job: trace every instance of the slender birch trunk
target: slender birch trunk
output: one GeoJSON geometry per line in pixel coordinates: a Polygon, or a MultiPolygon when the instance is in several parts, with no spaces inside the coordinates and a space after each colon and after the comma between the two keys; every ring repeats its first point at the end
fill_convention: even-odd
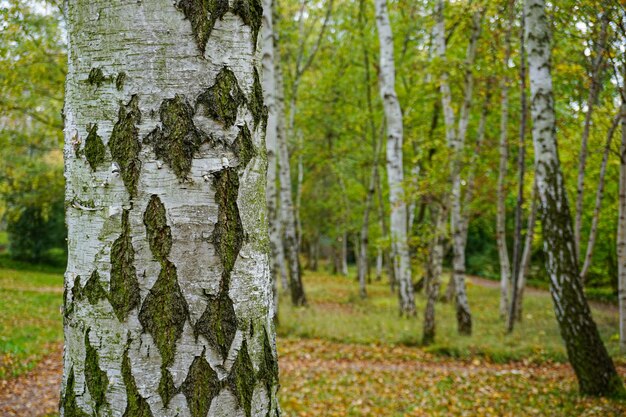
{"type": "MultiPolygon", "coordinates": [[[[581,254],[581,238],[582,220],[584,205],[584,182],[586,166],[586,161],[588,153],[587,145],[590,132],[592,115],[601,85],[601,78],[604,67],[604,53],[607,36],[607,30],[609,22],[608,14],[604,12],[601,18],[601,27],[597,42],[596,47],[587,101],[587,108],[581,141],[577,182],[577,195],[575,211],[574,237],[577,256],[580,258],[581,254]]],[[[580,278],[584,281],[583,274],[580,278]]],[[[586,271],[583,268],[585,275],[586,271]]]]}
{"type": "Polygon", "coordinates": [[[408,244],[407,221],[407,209],[403,187],[404,176],[403,171],[403,122],[401,109],[395,89],[395,73],[393,37],[388,13],[386,0],[375,0],[376,14],[376,20],[380,42],[380,93],[383,103],[387,124],[387,172],[390,196],[391,218],[392,255],[395,275],[398,284],[400,308],[401,315],[413,316],[416,314],[414,297],[411,279],[411,269],[408,244]]]}
{"type": "MultiPolygon", "coordinates": [[[[619,194],[618,207],[617,253],[618,261],[618,290],[619,312],[620,348],[621,352],[626,352],[626,96],[626,81],[622,91],[621,120],[621,124],[622,132],[620,148],[619,194]]],[[[626,66],[625,64],[623,73],[626,78],[626,66]]]]}
{"type": "Polygon", "coordinates": [[[261,49],[256,46],[261,21],[261,4],[257,1],[215,9],[211,17],[188,1],[145,0],[141,2],[77,1],[65,2],[69,40],[69,61],[65,108],[65,164],[68,237],[68,264],[65,276],[64,315],[64,371],[60,406],[61,416],[204,416],[208,415],[265,416],[279,413],[276,397],[278,383],[265,201],[266,169],[264,98],[257,66],[261,49]]]}
{"type": "MultiPolygon", "coordinates": [[[[369,219],[376,187],[381,142],[376,132],[372,99],[369,50],[367,46],[365,32],[366,28],[365,5],[365,0],[360,0],[359,5],[359,21],[361,41],[363,56],[364,74],[364,78],[368,116],[368,123],[372,144],[373,155],[371,172],[366,196],[361,229],[359,239],[360,240],[358,260],[358,270],[359,292],[361,298],[367,298],[366,284],[368,272],[369,230],[369,219]]],[[[377,280],[381,274],[377,268],[377,280]]]]}
{"type": "Polygon", "coordinates": [[[278,318],[278,277],[284,269],[285,262],[281,234],[281,220],[278,214],[277,171],[277,126],[276,91],[276,81],[274,53],[273,6],[272,0],[263,0],[263,14],[262,37],[263,42],[262,57],[262,81],[265,104],[267,108],[267,116],[265,140],[268,164],[267,175],[267,187],[266,191],[269,240],[271,255],[271,268],[274,304],[274,312],[278,318]]]}
{"type": "Polygon", "coordinates": [[[284,86],[283,75],[279,60],[276,58],[277,102],[277,114],[279,119],[278,123],[277,136],[279,159],[279,177],[280,187],[279,191],[280,201],[280,206],[283,234],[283,246],[288,267],[288,286],[291,296],[291,301],[294,306],[302,306],[306,305],[306,298],[301,277],[301,268],[299,258],[299,252],[294,208],[292,196],[292,189],[290,163],[284,120],[284,86]]]}
{"type": "MultiPolygon", "coordinates": [[[[481,31],[482,13],[478,11],[472,15],[472,30],[468,46],[465,65],[465,80],[463,101],[459,114],[458,129],[455,129],[455,117],[452,102],[448,73],[444,70],[440,76],[441,91],[447,142],[451,152],[450,170],[451,174],[451,225],[453,241],[453,268],[452,275],[456,298],[457,322],[459,334],[471,334],[472,328],[471,314],[465,284],[465,243],[463,237],[461,174],[462,158],[469,119],[473,90],[473,79],[472,66],[475,58],[477,43],[481,31]]],[[[444,7],[444,0],[438,0],[436,8],[437,21],[434,32],[435,40],[439,57],[445,64],[446,54],[445,24],[443,11],[444,7]]]]}
{"type": "Polygon", "coordinates": [[[518,190],[515,210],[514,227],[512,274],[511,296],[511,300],[507,322],[507,331],[512,332],[515,320],[515,311],[517,300],[518,279],[520,268],[523,236],[522,235],[522,221],[524,197],[526,141],[527,108],[526,64],[524,34],[525,18],[522,14],[522,30],[520,38],[521,59],[520,72],[520,95],[521,117],[519,132],[518,157],[517,163],[518,167],[518,190]]]}
{"type": "Polygon", "coordinates": [[[567,195],[559,162],[551,70],[551,42],[544,0],[525,0],[526,33],[531,93],[532,132],[535,151],[536,178],[541,210],[542,231],[547,272],[551,282],[550,288],[557,318],[570,362],[577,376],[581,393],[593,395],[625,395],[623,384],[603,343],[591,314],[579,277],[579,269],[574,242],[574,235],[567,195]]]}
{"type": "Polygon", "coordinates": [[[615,117],[611,126],[608,131],[600,170],[597,188],[591,227],[588,239],[584,261],[581,271],[581,280],[584,285],[590,267],[597,234],[601,207],[604,194],[604,186],[609,154],[611,149],[611,144],[614,133],[618,126],[621,120],[621,111],[615,117]]]}
{"type": "MultiPolygon", "coordinates": [[[[510,80],[505,76],[502,82],[500,106],[501,106],[500,125],[499,154],[499,169],[497,185],[496,239],[500,265],[500,302],[499,306],[500,316],[504,318],[506,316],[508,304],[508,288],[511,276],[511,270],[506,239],[506,208],[505,201],[506,197],[505,184],[507,173],[509,146],[508,148],[508,126],[509,104],[508,92],[510,80]]],[[[504,65],[508,67],[508,62],[510,58],[510,28],[507,34],[507,42],[505,53],[504,65]]]]}
{"type": "Polygon", "coordinates": [[[429,255],[428,268],[426,272],[425,292],[427,296],[424,318],[423,335],[422,344],[427,345],[434,343],[436,333],[435,306],[439,296],[444,251],[444,247],[446,236],[446,227],[448,214],[445,205],[441,205],[438,209],[435,218],[435,236],[432,242],[431,249],[429,255]]]}
{"type": "Polygon", "coordinates": [[[526,285],[526,277],[527,277],[531,259],[535,225],[538,205],[537,198],[537,190],[536,183],[534,183],[530,197],[531,205],[528,220],[524,248],[519,269],[519,275],[517,281],[517,297],[513,300],[514,304],[515,318],[518,321],[522,321],[523,298],[526,285]]]}
{"type": "MultiPolygon", "coordinates": [[[[279,144],[286,140],[286,125],[285,110],[284,87],[284,80],[282,70],[280,54],[280,50],[277,37],[275,32],[274,37],[274,64],[275,86],[276,130],[276,168],[279,174],[281,165],[285,163],[281,156],[279,144]]],[[[289,283],[290,279],[285,252],[284,235],[285,224],[284,211],[280,204],[282,199],[281,188],[279,187],[277,191],[277,217],[281,243],[277,248],[277,262],[280,266],[280,271],[281,285],[283,292],[290,291],[289,283]]],[[[280,183],[280,174],[278,178],[280,183]]],[[[273,18],[277,15],[274,13],[273,18]]],[[[273,175],[278,175],[274,172],[273,175]]]]}
{"type": "MultiPolygon", "coordinates": [[[[380,176],[380,171],[376,169],[376,193],[378,197],[378,213],[382,236],[384,240],[387,240],[389,233],[388,224],[387,226],[385,211],[383,194],[382,193],[382,180],[380,176]]],[[[385,266],[389,281],[391,293],[394,293],[396,284],[394,267],[391,258],[391,254],[389,249],[385,250],[381,249],[381,266],[385,266]]]]}
{"type": "Polygon", "coordinates": [[[344,276],[348,276],[349,271],[348,270],[348,264],[347,260],[348,254],[348,236],[347,232],[344,232],[341,237],[341,255],[340,253],[341,260],[340,258],[341,266],[341,274],[344,276]]]}

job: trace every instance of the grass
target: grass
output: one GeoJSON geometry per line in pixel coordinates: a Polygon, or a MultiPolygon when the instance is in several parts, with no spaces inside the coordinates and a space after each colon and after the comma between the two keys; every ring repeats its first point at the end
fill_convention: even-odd
{"type": "MultiPolygon", "coordinates": [[[[279,310],[280,316],[279,335],[284,337],[317,338],[346,343],[417,346],[421,345],[422,323],[425,300],[424,295],[416,295],[418,319],[399,318],[397,297],[390,293],[388,285],[382,282],[369,284],[367,300],[359,299],[357,284],[354,279],[334,276],[322,273],[306,273],[303,278],[310,304],[308,308],[298,309],[291,306],[287,297],[283,297],[279,310]]],[[[563,363],[567,359],[555,318],[551,299],[548,293],[527,291],[524,302],[523,319],[510,336],[505,333],[503,320],[498,315],[499,289],[476,286],[468,282],[468,295],[473,318],[473,335],[469,337],[457,335],[454,307],[450,304],[438,303],[436,308],[437,326],[436,343],[424,349],[430,352],[463,359],[481,357],[499,363],[515,360],[524,360],[532,362],[554,361],[563,363]]],[[[616,311],[608,308],[593,308],[593,314],[610,353],[621,361],[617,336],[618,324],[616,311]]],[[[442,282],[447,283],[449,277],[445,276],[442,282]]]]}
{"type": "MultiPolygon", "coordinates": [[[[278,347],[279,352],[281,389],[279,396],[284,417],[331,416],[446,416],[450,415],[495,416],[543,415],[558,416],[626,416],[626,402],[579,396],[574,376],[569,366],[563,363],[565,357],[548,294],[536,291],[527,293],[524,320],[512,335],[505,335],[502,321],[498,316],[498,289],[467,285],[474,319],[474,336],[464,337],[456,335],[453,306],[439,303],[437,307],[438,331],[436,344],[427,348],[417,348],[421,338],[421,315],[416,319],[398,318],[397,300],[385,283],[374,283],[368,286],[369,299],[358,299],[356,280],[320,273],[305,273],[304,281],[310,306],[305,308],[292,309],[286,296],[281,299],[278,347]]],[[[0,380],[26,372],[63,339],[59,309],[62,298],[62,275],[57,272],[0,267],[0,380]]],[[[593,311],[610,352],[623,363],[623,357],[616,357],[617,312],[606,307],[593,311]]],[[[417,296],[418,310],[423,311],[424,297],[417,296]]]]}
{"type": "Polygon", "coordinates": [[[63,277],[58,273],[12,269],[0,269],[0,327],[0,380],[19,375],[29,370],[44,356],[50,352],[50,347],[62,341],[62,327],[60,311],[62,300],[62,291],[63,277]]]}

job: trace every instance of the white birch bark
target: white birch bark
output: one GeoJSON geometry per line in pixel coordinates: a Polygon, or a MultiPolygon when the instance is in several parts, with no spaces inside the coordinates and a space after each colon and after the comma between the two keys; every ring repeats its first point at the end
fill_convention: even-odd
{"type": "Polygon", "coordinates": [[[387,172],[389,188],[391,213],[390,222],[390,227],[392,242],[392,255],[395,278],[398,284],[400,308],[401,315],[414,316],[416,312],[415,303],[411,279],[411,270],[408,243],[407,222],[407,209],[403,187],[404,176],[403,169],[403,125],[402,114],[398,98],[395,89],[395,70],[393,36],[388,13],[386,0],[375,0],[376,20],[380,44],[380,94],[383,101],[384,110],[387,123],[387,172]]]}
{"type": "Polygon", "coordinates": [[[555,308],[555,313],[571,364],[577,376],[581,393],[595,395],[624,395],[623,384],[601,339],[587,303],[579,276],[579,271],[574,242],[574,233],[567,195],[560,166],[556,138],[555,114],[551,70],[551,42],[544,0],[525,0],[526,33],[531,95],[532,132],[535,154],[536,178],[541,211],[542,233],[546,258],[546,270],[551,282],[550,289],[555,308]]]}
{"type": "MultiPolygon", "coordinates": [[[[604,66],[604,56],[609,20],[606,11],[601,18],[601,27],[596,45],[591,76],[590,79],[591,82],[588,94],[587,103],[587,108],[581,140],[581,147],[579,157],[579,162],[577,182],[577,194],[575,214],[574,235],[577,256],[580,258],[581,254],[581,237],[582,221],[584,205],[584,184],[586,165],[586,161],[588,153],[587,145],[591,127],[591,119],[601,84],[600,78],[602,74],[604,66]]],[[[580,277],[584,281],[585,269],[584,267],[580,277]]]]}
{"type": "MultiPolygon", "coordinates": [[[[306,305],[306,299],[301,278],[301,268],[299,258],[299,251],[297,234],[296,229],[296,221],[293,201],[290,162],[286,134],[283,121],[279,120],[278,125],[278,135],[277,135],[279,158],[279,178],[280,188],[279,192],[281,216],[283,224],[283,246],[288,267],[287,271],[289,276],[288,285],[291,296],[292,305],[301,306],[306,305]]],[[[277,61],[277,69],[276,73],[277,79],[278,102],[281,103],[278,107],[278,117],[284,119],[284,97],[283,76],[279,61],[277,61]]]]}
{"type": "MultiPolygon", "coordinates": [[[[507,313],[508,304],[508,288],[511,277],[511,270],[506,239],[506,227],[505,182],[507,173],[508,159],[508,126],[509,104],[508,94],[509,84],[509,79],[505,76],[502,83],[501,92],[501,105],[500,128],[499,151],[499,167],[497,187],[496,239],[500,265],[500,300],[499,309],[501,317],[505,317],[507,313]]],[[[510,39],[506,48],[504,64],[507,68],[510,55],[510,39]]]]}
{"type": "MultiPolygon", "coordinates": [[[[279,144],[286,140],[286,125],[285,110],[284,87],[284,82],[281,63],[280,50],[276,33],[274,33],[274,59],[275,91],[276,95],[275,99],[276,117],[276,147],[277,152],[276,157],[276,168],[278,172],[278,178],[280,184],[280,165],[285,163],[280,152],[279,144]]],[[[287,266],[287,260],[285,252],[284,232],[285,226],[285,221],[284,216],[285,212],[280,204],[282,200],[282,188],[279,186],[277,193],[277,201],[278,211],[276,215],[279,220],[279,229],[281,244],[277,249],[278,258],[277,261],[280,265],[280,271],[281,285],[284,292],[289,291],[289,287],[290,277],[287,266]]],[[[289,160],[287,160],[286,164],[289,164],[289,160]]]]}
{"type": "MultiPolygon", "coordinates": [[[[68,264],[65,276],[64,334],[65,338],[61,416],[256,416],[277,415],[277,375],[265,201],[266,167],[262,92],[257,69],[260,56],[256,38],[262,14],[252,15],[238,3],[214,11],[211,30],[197,23],[208,16],[191,1],[145,0],[141,2],[80,1],[69,0],[65,3],[69,41],[68,72],[65,109],[65,164],[68,237],[68,264]]],[[[260,12],[260,3],[245,3],[260,12]]]]}
{"type": "MultiPolygon", "coordinates": [[[[262,81],[265,103],[267,110],[267,118],[265,139],[268,165],[267,174],[267,187],[266,191],[269,240],[271,253],[271,268],[274,304],[274,313],[278,316],[278,278],[281,273],[286,272],[284,254],[281,236],[281,221],[278,212],[277,175],[277,119],[276,96],[276,80],[274,54],[273,0],[263,0],[263,14],[262,37],[263,42],[262,57],[262,81]]],[[[282,281],[286,282],[286,274],[282,281]]]]}

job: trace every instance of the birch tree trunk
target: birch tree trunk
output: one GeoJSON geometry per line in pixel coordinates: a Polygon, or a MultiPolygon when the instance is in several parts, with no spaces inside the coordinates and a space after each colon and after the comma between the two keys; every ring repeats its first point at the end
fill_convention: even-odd
{"type": "Polygon", "coordinates": [[[560,167],[556,137],[556,125],[551,70],[551,43],[544,0],[525,0],[526,33],[531,93],[532,132],[535,151],[536,178],[541,210],[541,216],[547,272],[551,282],[550,288],[557,318],[570,362],[577,376],[581,393],[593,395],[624,395],[623,384],[603,343],[591,314],[579,277],[579,270],[574,243],[573,226],[568,204],[568,200],[560,167]]]}
{"type": "Polygon", "coordinates": [[[597,234],[601,207],[604,194],[604,186],[609,154],[611,149],[611,144],[614,133],[618,126],[621,120],[621,111],[615,117],[611,126],[608,131],[599,175],[593,214],[592,217],[592,222],[587,244],[584,261],[581,271],[580,277],[583,284],[584,285],[590,267],[597,234]]]}
{"type": "MultiPolygon", "coordinates": [[[[278,275],[286,272],[284,254],[281,236],[280,216],[278,214],[277,171],[277,120],[276,97],[276,80],[274,54],[273,5],[271,0],[263,0],[263,14],[262,37],[263,42],[262,57],[262,81],[265,104],[267,108],[267,118],[265,139],[268,165],[267,174],[267,188],[266,192],[267,202],[267,212],[269,241],[271,253],[271,271],[275,313],[278,317],[278,275]]],[[[286,282],[286,274],[282,281],[286,282]]]]}
{"type": "MultiPolygon", "coordinates": [[[[581,147],[579,157],[579,165],[577,183],[577,194],[575,215],[574,234],[577,255],[580,259],[581,253],[581,235],[584,200],[584,182],[587,156],[588,152],[587,146],[591,125],[591,119],[596,100],[601,86],[601,82],[600,78],[602,74],[604,65],[604,53],[607,36],[607,30],[609,22],[608,14],[604,12],[601,18],[601,27],[596,45],[591,77],[591,82],[588,94],[587,103],[587,108],[581,141],[581,147]]],[[[583,274],[580,275],[584,282],[583,274]]],[[[586,275],[586,270],[582,269],[586,275]]]]}
{"type": "Polygon", "coordinates": [[[258,1],[235,1],[233,5],[218,3],[210,12],[193,1],[145,0],[141,2],[80,1],[69,0],[65,3],[69,38],[69,61],[65,109],[65,164],[68,237],[68,264],[65,276],[64,330],[65,334],[64,371],[60,406],[61,416],[274,416],[279,413],[276,397],[278,383],[265,205],[266,159],[264,142],[265,118],[261,81],[256,67],[261,54],[257,42],[262,7],[258,1]]]}
{"type": "Polygon", "coordinates": [[[398,284],[400,311],[402,315],[412,316],[416,314],[415,303],[411,279],[411,269],[408,244],[407,221],[407,209],[403,186],[404,177],[403,168],[403,122],[401,109],[395,89],[395,70],[393,37],[388,13],[386,0],[375,0],[376,20],[380,42],[380,93],[387,123],[387,172],[389,188],[391,213],[390,226],[392,242],[392,255],[395,278],[398,284]]]}
{"type": "Polygon", "coordinates": [[[280,209],[282,222],[283,236],[283,245],[286,261],[288,267],[287,271],[289,276],[288,285],[291,296],[291,301],[294,306],[302,306],[306,305],[306,299],[301,277],[301,268],[299,258],[299,253],[298,240],[296,230],[296,222],[293,202],[290,163],[284,117],[284,86],[283,75],[279,60],[276,58],[277,100],[277,112],[278,122],[277,137],[279,157],[280,209]]]}
{"type": "Polygon", "coordinates": [[[526,278],[528,274],[528,270],[530,265],[536,220],[537,210],[537,190],[536,183],[534,183],[530,197],[531,205],[529,216],[527,222],[527,232],[526,232],[524,248],[519,269],[519,275],[517,281],[517,292],[516,297],[512,301],[514,307],[513,308],[515,312],[514,316],[517,321],[522,321],[523,298],[526,285],[526,278]]]}
{"type": "MultiPolygon", "coordinates": [[[[279,174],[281,165],[285,163],[281,158],[279,144],[285,141],[286,129],[284,90],[284,80],[282,70],[280,55],[280,49],[276,33],[274,33],[274,66],[275,84],[276,132],[276,168],[279,174]]],[[[280,187],[277,191],[278,206],[276,215],[278,220],[278,225],[281,243],[277,248],[277,253],[279,257],[277,261],[280,265],[280,277],[283,291],[286,292],[290,290],[289,283],[289,275],[285,253],[285,246],[283,238],[284,234],[285,221],[283,217],[284,211],[280,204],[282,196],[280,187]]],[[[278,177],[280,183],[280,175],[278,177]]],[[[274,13],[273,17],[277,16],[274,13]]]]}
{"type": "MultiPolygon", "coordinates": [[[[622,96],[621,115],[621,122],[622,134],[620,148],[619,193],[618,208],[617,252],[618,261],[618,290],[619,312],[620,348],[621,352],[626,352],[626,97],[622,96]]],[[[626,83],[625,81],[622,94],[626,94],[626,83]]],[[[626,64],[623,73],[626,77],[626,64]]]]}
{"type": "Polygon", "coordinates": [[[428,268],[426,272],[425,292],[427,296],[424,318],[423,335],[422,344],[429,345],[434,342],[436,333],[435,305],[439,297],[444,252],[444,248],[446,236],[446,227],[448,214],[445,205],[441,205],[437,211],[435,225],[435,234],[429,255],[428,268]]]}
{"type": "MultiPolygon", "coordinates": [[[[472,323],[465,283],[465,243],[463,237],[462,197],[461,186],[461,172],[462,158],[469,119],[473,90],[473,78],[472,67],[475,57],[477,42],[480,34],[482,13],[478,11],[472,15],[472,30],[468,46],[465,65],[465,80],[463,100],[459,114],[458,129],[455,129],[455,119],[449,82],[449,77],[447,71],[443,70],[440,78],[442,101],[446,131],[446,137],[451,156],[450,170],[451,184],[450,202],[451,206],[451,229],[453,240],[453,269],[452,273],[456,302],[457,324],[459,333],[469,335],[472,331],[472,323]]],[[[444,0],[438,0],[436,8],[437,21],[434,32],[434,36],[439,57],[445,64],[446,58],[446,46],[444,12],[444,0]]]]}
{"type": "MultiPolygon", "coordinates": [[[[497,185],[496,239],[500,265],[500,300],[499,309],[501,317],[505,317],[507,312],[508,300],[508,287],[511,276],[511,270],[506,239],[506,226],[505,183],[507,174],[508,156],[508,116],[509,112],[508,85],[509,81],[506,77],[502,82],[501,93],[501,105],[500,128],[499,151],[499,169],[497,185]]],[[[508,65],[510,54],[510,40],[507,44],[504,63],[508,65]]]]}

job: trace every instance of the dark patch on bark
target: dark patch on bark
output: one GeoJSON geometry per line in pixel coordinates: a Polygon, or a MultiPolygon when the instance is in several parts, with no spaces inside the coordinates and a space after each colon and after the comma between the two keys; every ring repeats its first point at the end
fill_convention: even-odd
{"type": "Polygon", "coordinates": [[[119,72],[115,80],[115,84],[116,88],[118,91],[122,91],[124,86],[125,81],[127,76],[125,72],[119,72]]]}
{"type": "Polygon", "coordinates": [[[146,227],[147,235],[150,249],[155,258],[160,261],[164,261],[170,252],[172,243],[171,230],[167,223],[165,208],[160,199],[157,195],[152,195],[145,211],[143,220],[146,227]]]}
{"type": "Polygon", "coordinates": [[[103,143],[101,137],[97,133],[98,124],[95,124],[88,128],[89,132],[85,142],[84,154],[92,170],[95,171],[98,166],[102,164],[105,160],[106,154],[106,149],[103,143]]]}
{"type": "Polygon", "coordinates": [[[103,72],[101,68],[92,68],[89,73],[87,81],[90,85],[94,85],[98,87],[107,82],[111,82],[113,78],[112,76],[106,77],[103,72]]]}
{"type": "Polygon", "coordinates": [[[218,121],[228,128],[232,126],[236,121],[238,108],[246,102],[245,96],[238,84],[235,74],[229,69],[224,67],[218,74],[214,85],[210,87],[197,98],[196,103],[196,111],[200,108],[206,116],[218,121]]]}
{"type": "Polygon", "coordinates": [[[244,232],[237,204],[237,200],[239,187],[239,178],[236,169],[232,168],[227,168],[214,174],[214,178],[213,185],[216,191],[215,196],[215,200],[218,205],[218,218],[213,233],[213,242],[220,258],[223,269],[222,281],[223,288],[228,288],[230,277],[234,264],[242,245],[244,237],[244,232]]]}
{"type": "Polygon", "coordinates": [[[89,337],[89,329],[85,335],[85,346],[86,350],[85,363],[85,381],[91,397],[94,402],[95,415],[97,415],[102,405],[106,403],[105,395],[108,385],[107,373],[101,370],[99,364],[99,358],[98,351],[90,344],[89,337]]]}
{"type": "Polygon", "coordinates": [[[248,106],[251,113],[252,113],[255,124],[255,126],[266,117],[266,107],[264,106],[263,91],[258,72],[255,66],[254,71],[254,80],[252,93],[248,100],[248,106]]]}
{"type": "Polygon", "coordinates": [[[248,352],[246,340],[244,339],[238,353],[227,382],[235,394],[239,401],[240,406],[243,408],[247,417],[251,417],[251,406],[255,383],[255,378],[253,366],[248,352]]]}
{"type": "Polygon", "coordinates": [[[160,118],[162,126],[154,129],[146,139],[146,143],[152,143],[156,157],[167,163],[180,180],[185,180],[190,171],[194,154],[198,151],[204,139],[203,135],[195,126],[193,122],[194,110],[182,95],[177,95],[172,99],[165,99],[160,106],[160,118]]]}
{"type": "Polygon", "coordinates": [[[122,232],[120,236],[113,244],[111,248],[111,269],[110,290],[109,299],[116,315],[120,322],[125,322],[129,312],[138,306],[140,302],[140,293],[139,284],[136,271],[134,264],[134,249],[132,244],[129,217],[129,210],[124,210],[122,214],[122,232]]]}
{"type": "Polygon", "coordinates": [[[158,196],[153,195],[144,214],[144,221],[151,251],[161,265],[161,270],[158,278],[146,297],[139,314],[139,320],[145,331],[152,335],[154,341],[161,355],[161,380],[159,386],[159,392],[166,406],[177,391],[174,385],[172,376],[167,368],[174,361],[176,346],[176,342],[182,334],[185,322],[189,314],[187,304],[183,296],[177,280],[177,273],[175,265],[167,259],[172,244],[171,231],[167,223],[165,208],[158,196]]]}
{"type": "Polygon", "coordinates": [[[207,307],[200,318],[196,323],[195,328],[195,333],[196,337],[200,335],[204,336],[212,347],[220,352],[225,358],[236,335],[237,325],[237,320],[232,301],[229,296],[227,290],[221,290],[217,296],[209,295],[207,307]]]}
{"type": "Polygon", "coordinates": [[[76,405],[75,380],[74,370],[72,366],[68,378],[65,388],[65,391],[61,400],[61,408],[63,412],[64,417],[88,417],[90,416],[76,405]]]}
{"type": "Polygon", "coordinates": [[[202,355],[195,358],[190,367],[187,377],[183,383],[181,389],[186,398],[191,413],[191,417],[205,417],[208,413],[212,400],[220,393],[221,385],[218,376],[206,360],[204,356],[205,352],[203,351],[202,355]]]}
{"type": "Polygon", "coordinates": [[[237,320],[233,304],[228,294],[231,274],[234,264],[242,245],[244,237],[243,226],[240,218],[236,200],[238,195],[239,181],[236,169],[228,168],[215,174],[213,184],[216,190],[215,198],[218,205],[218,219],[213,232],[213,241],[222,265],[222,275],[220,283],[220,290],[217,296],[209,295],[207,307],[195,326],[195,334],[204,336],[214,348],[218,349],[224,357],[227,355],[237,330],[237,320]]]}
{"type": "Polygon", "coordinates": [[[258,33],[262,23],[262,17],[263,13],[262,2],[259,0],[235,0],[232,11],[234,14],[239,16],[245,24],[251,28],[252,36],[252,41],[254,49],[256,50],[256,48],[258,33]]]}
{"type": "Polygon", "coordinates": [[[272,393],[272,387],[278,383],[278,363],[274,354],[266,328],[263,331],[263,355],[259,365],[259,369],[256,375],[256,380],[264,383],[270,397],[272,393]]]}
{"type": "Polygon", "coordinates": [[[170,385],[162,379],[167,377],[167,367],[172,364],[175,356],[176,342],[181,336],[188,313],[188,308],[177,281],[177,275],[175,265],[166,260],[162,262],[161,271],[157,280],[146,297],[139,314],[139,320],[145,331],[151,335],[162,357],[161,371],[162,377],[160,388],[164,402],[167,404],[170,398],[168,394],[170,385]]]}
{"type": "Polygon", "coordinates": [[[131,363],[128,354],[128,345],[123,355],[121,371],[124,384],[126,388],[127,402],[126,408],[122,417],[152,417],[153,415],[147,401],[142,397],[138,391],[135,379],[132,374],[131,363]]]}
{"type": "Polygon", "coordinates": [[[97,271],[95,269],[86,283],[83,289],[83,293],[87,298],[90,304],[94,305],[98,303],[101,299],[108,299],[107,294],[100,282],[100,277],[97,271]]]}
{"type": "Polygon", "coordinates": [[[131,197],[136,196],[137,186],[141,165],[139,158],[141,147],[139,140],[139,130],[137,126],[141,121],[141,113],[139,108],[137,95],[133,95],[131,99],[127,105],[121,105],[118,116],[118,120],[113,129],[108,145],[110,149],[113,160],[117,163],[124,183],[131,197]]]}
{"type": "Polygon", "coordinates": [[[198,48],[203,56],[205,51],[206,45],[214,26],[218,19],[221,20],[229,9],[229,5],[228,0],[182,0],[177,3],[177,7],[183,12],[185,16],[190,22],[193,34],[198,48]]]}
{"type": "Polygon", "coordinates": [[[257,155],[257,152],[252,141],[251,134],[246,123],[244,126],[240,128],[240,131],[234,143],[233,149],[235,153],[239,160],[239,167],[243,170],[248,164],[251,159],[257,155]]]}

